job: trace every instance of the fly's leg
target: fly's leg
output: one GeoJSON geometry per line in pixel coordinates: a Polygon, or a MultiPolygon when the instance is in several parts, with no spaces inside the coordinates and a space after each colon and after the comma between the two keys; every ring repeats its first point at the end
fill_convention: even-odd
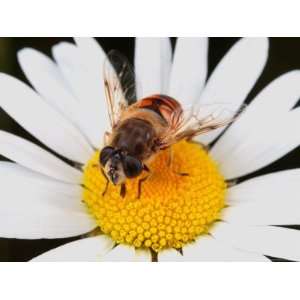
{"type": "Polygon", "coordinates": [[[120,195],[123,199],[125,197],[126,193],[126,187],[125,183],[122,183],[121,186],[120,191],[120,195]]]}
{"type": "Polygon", "coordinates": [[[106,177],[106,183],[103,193],[102,191],[102,196],[106,196],[105,195],[108,189],[109,183],[109,181],[106,177]]]}
{"type": "Polygon", "coordinates": [[[108,189],[109,185],[109,181],[107,177],[102,169],[103,168],[99,168],[101,169],[101,172],[106,180],[106,184],[103,193],[102,191],[102,196],[106,196],[105,195],[108,189]]]}
{"type": "Polygon", "coordinates": [[[189,176],[189,174],[184,172],[178,172],[173,169],[173,151],[172,147],[169,147],[168,149],[169,153],[169,157],[167,163],[168,166],[174,174],[181,176],[189,176]]]}
{"type": "Polygon", "coordinates": [[[150,170],[145,164],[144,166],[144,170],[150,174],[147,175],[143,178],[139,179],[138,184],[138,188],[137,199],[140,199],[142,187],[143,182],[144,182],[151,177],[153,173],[150,170]]]}
{"type": "Polygon", "coordinates": [[[99,164],[92,164],[93,169],[94,168],[98,168],[100,172],[101,172],[103,176],[106,180],[105,188],[104,189],[102,193],[102,196],[106,196],[105,195],[108,189],[109,183],[109,181],[103,170],[100,166],[99,164]]]}
{"type": "Polygon", "coordinates": [[[149,175],[145,177],[140,179],[138,182],[138,188],[137,199],[140,199],[142,186],[142,183],[148,179],[149,175]]]}

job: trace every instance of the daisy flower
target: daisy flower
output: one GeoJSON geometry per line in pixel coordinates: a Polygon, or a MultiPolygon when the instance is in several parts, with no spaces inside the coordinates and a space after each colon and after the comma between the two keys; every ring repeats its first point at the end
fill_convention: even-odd
{"type": "MultiPolygon", "coordinates": [[[[1,186],[0,217],[0,233],[2,237],[27,239],[81,237],[77,240],[49,251],[35,258],[35,261],[231,261],[268,261],[268,256],[300,261],[300,231],[283,226],[300,223],[299,187],[300,170],[296,169],[277,172],[253,178],[234,185],[227,184],[264,167],[280,158],[299,145],[300,135],[295,133],[300,124],[299,108],[294,108],[300,95],[300,71],[292,71],[277,78],[260,92],[241,116],[230,126],[197,137],[196,141],[208,145],[209,153],[197,143],[180,142],[174,146],[174,169],[190,173],[184,177],[174,175],[166,165],[166,155],[163,150],[152,164],[154,175],[144,183],[141,198],[136,200],[136,180],[130,180],[125,199],[119,197],[119,188],[110,185],[106,194],[102,196],[105,181],[102,175],[93,165],[97,162],[109,122],[104,96],[102,66],[106,55],[94,39],[80,38],[73,44],[64,42],[52,47],[54,60],[32,49],[23,49],[18,54],[19,63],[33,88],[6,74],[0,74],[0,106],[15,120],[42,143],[48,151],[26,140],[4,131],[0,132],[0,153],[14,162],[0,162],[1,186]],[[89,234],[96,230],[99,234],[89,234]]],[[[224,57],[206,82],[208,42],[207,38],[178,38],[173,57],[169,38],[137,38],[135,52],[135,71],[144,90],[137,90],[138,98],[159,93],[170,95],[186,106],[196,103],[230,102],[234,110],[238,111],[264,68],[268,55],[268,40],[263,38],[247,38],[239,40],[224,57]]]]}

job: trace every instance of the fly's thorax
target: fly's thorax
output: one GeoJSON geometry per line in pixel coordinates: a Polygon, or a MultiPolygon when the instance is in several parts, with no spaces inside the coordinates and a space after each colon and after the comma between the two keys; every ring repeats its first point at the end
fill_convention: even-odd
{"type": "Polygon", "coordinates": [[[125,120],[115,129],[114,135],[112,139],[111,146],[124,152],[131,156],[143,161],[149,158],[153,154],[155,145],[155,141],[157,140],[157,133],[152,123],[142,119],[136,118],[130,118],[125,120]]]}

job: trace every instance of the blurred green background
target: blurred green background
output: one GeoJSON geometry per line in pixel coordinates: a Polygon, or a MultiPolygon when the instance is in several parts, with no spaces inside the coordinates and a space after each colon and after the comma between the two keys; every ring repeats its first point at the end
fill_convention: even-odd
{"type": "MultiPolygon", "coordinates": [[[[280,75],[288,71],[295,69],[300,69],[300,38],[270,38],[270,45],[269,58],[265,70],[246,100],[246,104],[264,87],[271,81],[280,75]]],[[[31,47],[41,51],[51,57],[51,47],[55,44],[61,41],[68,41],[73,42],[72,38],[25,38],[0,38],[0,72],[5,72],[23,80],[28,83],[19,66],[16,57],[17,51],[25,47],[31,47]]],[[[44,240],[28,240],[6,239],[0,238],[0,261],[26,261],[37,255],[50,249],[76,239],[77,238],[66,239],[44,240]]],[[[223,56],[239,38],[211,38],[209,49],[209,75],[223,56]]],[[[134,49],[134,38],[96,38],[107,53],[110,49],[117,49],[128,57],[131,62],[133,61],[134,49]]],[[[243,180],[257,175],[287,169],[300,167],[300,148],[297,148],[285,157],[269,166],[249,176],[245,176],[243,180]]],[[[40,145],[40,143],[24,130],[6,114],[0,108],[0,129],[5,130],[26,138],[40,145]]],[[[172,37],[172,46],[174,47],[176,43],[176,39],[172,37]]],[[[272,258],[273,260],[280,261],[280,258],[272,258]]],[[[0,159],[6,159],[1,156],[0,159]]],[[[298,134],[299,129],[295,134],[298,134]]],[[[266,121],[268,117],[266,114],[266,121]]]]}

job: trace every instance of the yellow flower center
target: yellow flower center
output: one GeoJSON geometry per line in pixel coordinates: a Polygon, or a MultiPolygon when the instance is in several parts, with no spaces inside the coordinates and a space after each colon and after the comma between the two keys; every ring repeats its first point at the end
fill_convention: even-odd
{"type": "Polygon", "coordinates": [[[162,151],[148,167],[154,175],[142,183],[141,196],[137,200],[138,180],[147,176],[146,172],[134,179],[127,179],[126,184],[126,194],[123,199],[120,195],[120,186],[109,185],[106,195],[102,196],[107,182],[97,166],[100,152],[95,153],[85,167],[83,179],[84,188],[83,198],[90,212],[95,218],[101,230],[108,235],[117,243],[123,243],[131,245],[137,248],[150,248],[157,252],[166,248],[174,248],[179,249],[202,234],[207,233],[212,223],[219,219],[220,213],[225,204],[226,184],[213,161],[208,154],[200,145],[183,141],[173,146],[173,152],[172,167],[168,166],[169,150],[162,151]],[[181,172],[188,173],[188,176],[179,176],[181,172]]]}

